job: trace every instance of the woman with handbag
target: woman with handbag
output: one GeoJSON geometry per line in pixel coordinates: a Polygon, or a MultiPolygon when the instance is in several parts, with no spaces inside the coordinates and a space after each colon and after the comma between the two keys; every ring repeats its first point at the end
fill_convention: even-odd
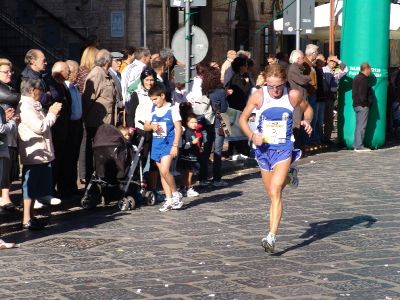
{"type": "MultiPolygon", "coordinates": [[[[228,103],[226,99],[226,93],[220,80],[220,70],[214,67],[209,67],[209,70],[203,74],[202,90],[203,94],[208,95],[214,112],[216,116],[212,132],[211,132],[209,137],[207,137],[208,141],[214,141],[213,178],[212,185],[216,187],[224,187],[228,185],[225,181],[221,180],[222,175],[221,172],[221,158],[225,135],[220,131],[221,127],[221,119],[218,115],[227,111],[228,107],[228,103]]],[[[205,145],[200,162],[204,166],[207,162],[211,151],[206,150],[206,146],[205,145]]]]}

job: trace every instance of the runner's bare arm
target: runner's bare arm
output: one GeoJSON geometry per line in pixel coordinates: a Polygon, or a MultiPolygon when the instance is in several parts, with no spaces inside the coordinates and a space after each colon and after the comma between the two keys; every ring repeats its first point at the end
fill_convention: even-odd
{"type": "Polygon", "coordinates": [[[300,108],[304,113],[304,120],[301,121],[301,125],[304,126],[305,131],[310,135],[312,132],[312,128],[310,124],[313,118],[313,110],[311,106],[309,104],[307,100],[302,99],[302,98],[299,91],[297,90],[291,90],[289,93],[289,98],[291,103],[293,107],[295,107],[299,106],[300,108]]]}
{"type": "Polygon", "coordinates": [[[250,128],[248,124],[248,120],[251,114],[253,113],[254,109],[258,108],[261,106],[263,97],[262,90],[260,89],[251,95],[248,101],[246,106],[243,111],[240,117],[239,122],[241,128],[245,135],[252,141],[257,145],[261,145],[262,143],[262,135],[257,133],[253,133],[250,128]]]}

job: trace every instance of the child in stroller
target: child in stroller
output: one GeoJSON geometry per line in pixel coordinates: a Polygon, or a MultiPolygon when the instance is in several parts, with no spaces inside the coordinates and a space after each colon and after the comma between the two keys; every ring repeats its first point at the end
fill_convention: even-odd
{"type": "Polygon", "coordinates": [[[88,184],[81,202],[82,207],[86,209],[92,208],[101,202],[104,203],[113,199],[118,199],[119,208],[124,211],[134,209],[137,201],[144,199],[148,205],[154,205],[156,201],[156,197],[152,191],[147,191],[143,176],[142,164],[140,158],[144,140],[142,139],[137,147],[132,145],[125,139],[123,135],[115,126],[104,124],[99,127],[93,141],[93,150],[95,171],[94,171],[88,184]]]}

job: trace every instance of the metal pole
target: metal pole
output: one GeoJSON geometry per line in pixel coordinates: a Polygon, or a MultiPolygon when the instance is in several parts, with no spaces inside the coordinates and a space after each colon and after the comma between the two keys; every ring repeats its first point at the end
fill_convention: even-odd
{"type": "Polygon", "coordinates": [[[334,9],[335,11],[334,2],[335,2],[334,0],[330,0],[330,21],[329,40],[329,55],[334,55],[335,53],[334,41],[335,31],[335,20],[334,9]]]}
{"type": "Polygon", "coordinates": [[[190,2],[191,1],[187,0],[185,2],[185,51],[186,55],[185,60],[185,88],[187,92],[189,89],[190,76],[191,62],[190,55],[191,57],[190,49],[191,51],[191,32],[190,11],[190,2]]]}
{"type": "Polygon", "coordinates": [[[147,7],[146,0],[143,0],[143,46],[146,47],[147,43],[147,24],[146,7],[147,7]]]}
{"type": "Polygon", "coordinates": [[[296,50],[300,50],[300,35],[301,27],[300,29],[301,19],[301,5],[300,0],[297,0],[296,3],[296,50]]]}

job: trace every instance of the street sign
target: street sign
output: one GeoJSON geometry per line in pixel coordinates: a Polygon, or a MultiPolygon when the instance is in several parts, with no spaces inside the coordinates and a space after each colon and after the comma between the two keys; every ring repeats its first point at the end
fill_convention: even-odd
{"type": "MultiPolygon", "coordinates": [[[[301,0],[301,10],[300,27],[301,31],[299,32],[304,35],[309,34],[314,34],[314,20],[315,0],[301,0]]],[[[283,12],[283,34],[288,35],[296,35],[296,1],[300,1],[300,0],[296,0],[293,4],[293,0],[284,0],[283,4],[283,8],[290,7],[283,12]]]]}
{"type": "MultiPolygon", "coordinates": [[[[193,25],[191,28],[192,35],[191,54],[192,55],[191,64],[195,65],[202,61],[206,56],[209,48],[209,44],[207,36],[203,30],[199,27],[193,25]]],[[[186,54],[185,44],[186,40],[185,35],[185,28],[181,26],[174,35],[172,39],[171,47],[174,52],[174,55],[178,61],[185,62],[186,54]]]]}
{"type": "MultiPolygon", "coordinates": [[[[190,0],[190,5],[192,7],[207,6],[207,0],[190,0]]],[[[173,7],[180,7],[184,8],[185,6],[185,2],[187,1],[181,0],[170,0],[170,6],[173,7]]]]}

